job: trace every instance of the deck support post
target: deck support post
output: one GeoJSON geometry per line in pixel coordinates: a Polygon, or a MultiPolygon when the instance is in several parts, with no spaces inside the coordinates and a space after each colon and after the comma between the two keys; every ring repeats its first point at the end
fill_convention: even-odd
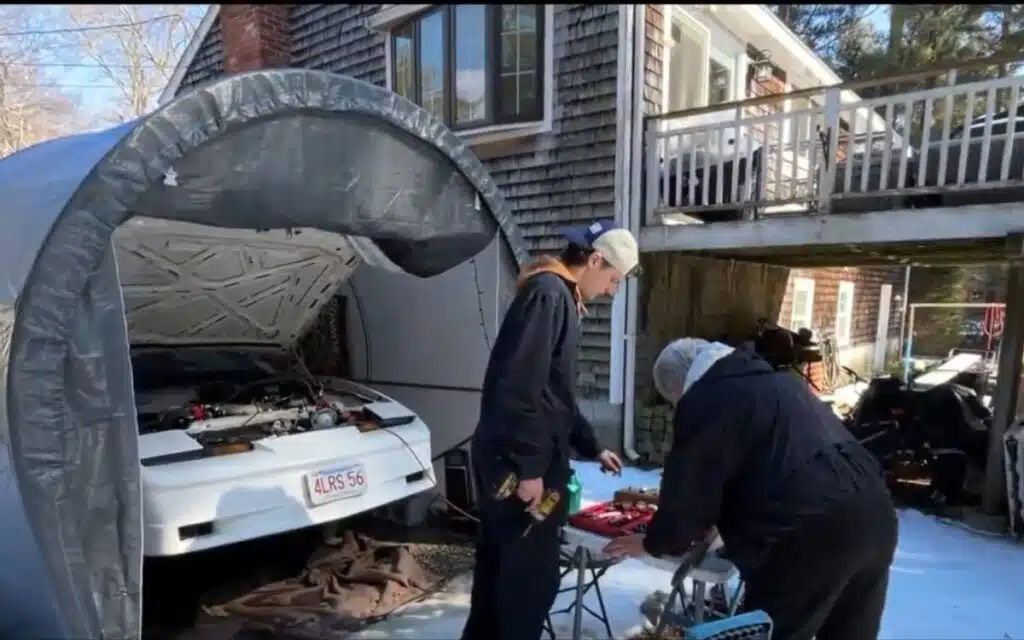
{"type": "Polygon", "coordinates": [[[660,167],[659,148],[657,136],[659,121],[649,118],[644,125],[643,143],[644,155],[644,169],[646,173],[646,184],[644,190],[644,206],[640,216],[640,227],[662,224],[656,213],[660,203],[660,187],[659,183],[660,167]]]}
{"type": "Polygon", "coordinates": [[[1018,392],[1024,356],[1024,262],[1012,262],[1008,267],[1004,332],[999,345],[996,388],[993,395],[993,418],[989,436],[982,502],[982,510],[989,515],[999,515],[1004,509],[1006,497],[1006,475],[1004,465],[1004,434],[1016,417],[1018,392]]]}
{"type": "Polygon", "coordinates": [[[826,90],[824,104],[824,123],[827,136],[827,143],[822,152],[822,162],[819,177],[816,214],[829,214],[831,207],[831,195],[835,186],[836,167],[838,160],[838,155],[840,128],[841,93],[840,89],[834,87],[826,90]]]}

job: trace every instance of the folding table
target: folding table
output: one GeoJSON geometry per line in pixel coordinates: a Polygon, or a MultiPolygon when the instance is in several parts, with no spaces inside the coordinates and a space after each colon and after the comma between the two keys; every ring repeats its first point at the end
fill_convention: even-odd
{"type": "MultiPolygon", "coordinates": [[[[599,579],[616,561],[600,553],[611,539],[570,526],[563,529],[563,553],[571,555],[574,559],[569,570],[563,573],[563,577],[574,568],[577,572],[577,585],[566,590],[575,592],[575,601],[569,608],[574,614],[572,640],[580,640],[582,631],[583,597],[591,587],[599,594],[599,579]],[[590,582],[586,578],[586,572],[591,563],[604,568],[598,573],[593,573],[590,582]]],[[[666,606],[666,613],[676,597],[683,597],[682,580],[688,577],[693,581],[694,589],[693,601],[701,605],[708,588],[726,584],[739,573],[731,562],[709,554],[697,567],[680,573],[680,566],[687,560],[682,557],[664,557],[640,556],[637,560],[651,567],[673,573],[672,596],[666,606]]],[[[604,608],[603,597],[599,595],[601,616],[585,608],[599,619],[603,619],[610,637],[611,631],[604,608]]],[[[695,622],[703,621],[703,606],[695,606],[695,622]]],[[[708,549],[713,551],[722,547],[721,538],[715,537],[708,549]]],[[[730,610],[734,610],[739,601],[730,604],[730,610]]],[[[554,637],[549,618],[549,634],[554,637]]]]}

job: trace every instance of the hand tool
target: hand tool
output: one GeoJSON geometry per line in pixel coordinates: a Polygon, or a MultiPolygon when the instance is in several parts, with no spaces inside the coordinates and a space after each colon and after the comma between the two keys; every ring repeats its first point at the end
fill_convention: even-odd
{"type": "Polygon", "coordinates": [[[525,537],[532,530],[533,526],[542,521],[552,514],[561,499],[561,494],[557,491],[549,489],[543,493],[541,501],[536,510],[529,512],[535,521],[528,526],[520,537],[525,537]]]}
{"type": "MultiPolygon", "coordinates": [[[[536,509],[529,512],[535,521],[524,530],[522,537],[526,536],[535,524],[542,521],[552,514],[562,498],[561,493],[553,489],[546,489],[543,494],[540,503],[536,509]]],[[[510,472],[505,475],[494,494],[495,499],[502,500],[510,498],[515,492],[519,484],[519,480],[515,473],[510,472]]]]}

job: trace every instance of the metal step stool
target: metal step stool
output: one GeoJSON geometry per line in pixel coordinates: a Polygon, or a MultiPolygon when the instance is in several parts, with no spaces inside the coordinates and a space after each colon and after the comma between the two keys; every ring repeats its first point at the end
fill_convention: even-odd
{"type": "Polygon", "coordinates": [[[710,589],[719,592],[719,601],[724,600],[727,610],[719,614],[726,618],[734,616],[741,602],[744,584],[741,582],[731,598],[727,595],[729,581],[738,575],[738,571],[733,563],[715,554],[708,554],[694,567],[688,563],[681,564],[672,577],[672,590],[657,623],[655,636],[660,638],[666,626],[671,625],[686,629],[703,624],[707,605],[705,601],[710,589]],[[687,578],[691,578],[693,585],[693,593],[689,603],[686,602],[684,583],[687,578]],[[679,611],[674,610],[674,606],[677,598],[681,605],[679,611]]]}

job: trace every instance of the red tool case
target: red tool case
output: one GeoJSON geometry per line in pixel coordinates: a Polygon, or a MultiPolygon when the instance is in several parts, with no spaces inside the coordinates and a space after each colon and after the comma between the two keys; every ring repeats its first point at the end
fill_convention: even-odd
{"type": "Polygon", "coordinates": [[[633,534],[644,533],[648,524],[656,511],[656,505],[632,505],[627,508],[610,501],[588,507],[568,517],[569,524],[576,528],[610,538],[633,534]]]}

